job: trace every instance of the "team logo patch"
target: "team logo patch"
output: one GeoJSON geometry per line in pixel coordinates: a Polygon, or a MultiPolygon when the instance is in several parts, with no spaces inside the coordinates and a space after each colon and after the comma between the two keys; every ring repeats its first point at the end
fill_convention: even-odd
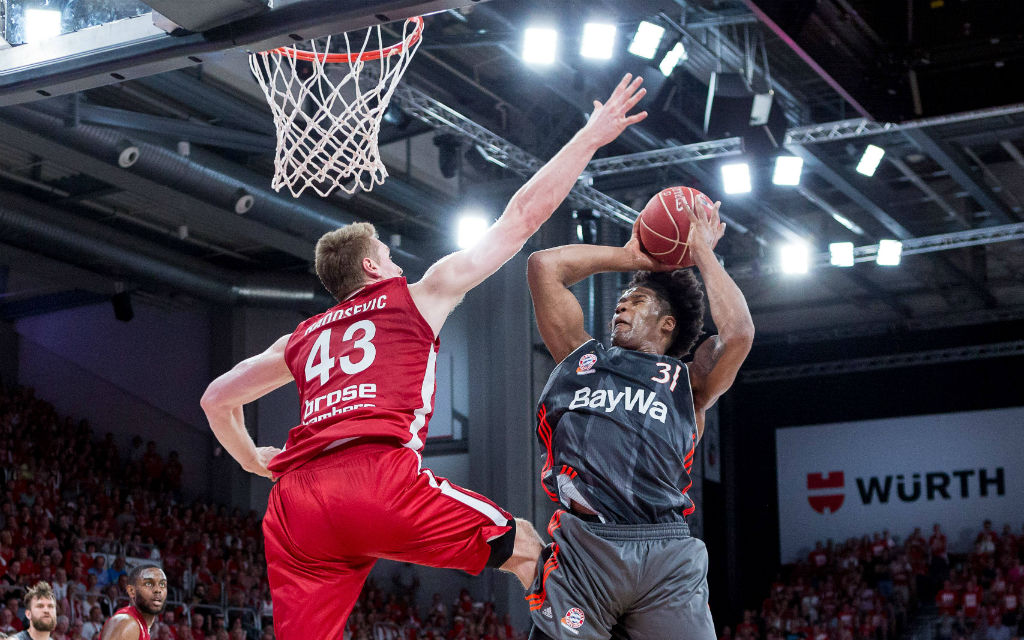
{"type": "Polygon", "coordinates": [[[582,375],[594,373],[593,368],[597,361],[597,356],[592,353],[587,353],[580,358],[576,371],[578,375],[582,375]]]}
{"type": "Polygon", "coordinates": [[[565,615],[560,621],[563,627],[574,633],[578,633],[578,629],[584,624],[585,618],[584,612],[580,609],[575,607],[568,610],[565,615]]]}

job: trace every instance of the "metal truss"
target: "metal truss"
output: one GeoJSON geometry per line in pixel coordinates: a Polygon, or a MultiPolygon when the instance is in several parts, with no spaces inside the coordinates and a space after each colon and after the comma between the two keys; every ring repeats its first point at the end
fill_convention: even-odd
{"type": "MultiPolygon", "coordinates": [[[[1016,240],[1024,240],[1024,222],[998,226],[974,229],[902,240],[902,256],[913,255],[1016,240]]],[[[729,273],[735,278],[750,278],[756,276],[771,275],[780,271],[776,265],[761,265],[749,264],[728,268],[729,273]]],[[[854,251],[854,262],[873,261],[877,257],[878,244],[856,247],[854,251]]],[[[830,253],[822,252],[811,257],[809,268],[832,267],[830,253]]]]}
{"type": "MultiPolygon", "coordinates": [[[[989,118],[1024,113],[1024,102],[1007,106],[972,111],[899,123],[876,122],[861,118],[791,128],[786,131],[783,145],[804,145],[835,141],[989,118]]],[[[734,137],[605,158],[592,161],[586,169],[587,175],[598,176],[659,167],[725,156],[737,155],[742,152],[742,138],[734,137]]]]}
{"type": "Polygon", "coordinates": [[[821,124],[790,128],[786,132],[784,144],[810,144],[834,141],[913,129],[944,125],[1015,114],[1024,112],[1024,102],[1010,105],[916,120],[900,123],[876,122],[861,118],[845,120],[821,124]]]}
{"type": "Polygon", "coordinates": [[[585,175],[595,177],[643,169],[649,169],[713,158],[740,154],[742,150],[742,139],[737,137],[701,142],[617,156],[594,160],[588,164],[585,175]]]}
{"type": "Polygon", "coordinates": [[[757,383],[781,380],[841,374],[916,366],[1024,355],[1024,340],[983,345],[973,345],[961,347],[843,360],[757,369],[741,372],[741,380],[746,383],[757,383]]]}
{"type": "MultiPolygon", "coordinates": [[[[430,126],[443,129],[464,139],[473,141],[481,152],[493,163],[525,176],[530,176],[542,167],[544,162],[515,145],[419,90],[407,84],[398,84],[394,94],[404,112],[430,126]]],[[[574,186],[568,197],[569,201],[576,206],[592,209],[625,226],[631,226],[639,214],[634,210],[590,186],[588,178],[581,178],[574,186]]]]}

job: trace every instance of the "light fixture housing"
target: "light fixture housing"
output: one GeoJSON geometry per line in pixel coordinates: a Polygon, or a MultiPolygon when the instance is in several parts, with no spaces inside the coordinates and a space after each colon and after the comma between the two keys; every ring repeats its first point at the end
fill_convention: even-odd
{"type": "Polygon", "coordinates": [[[783,186],[796,186],[800,184],[803,163],[803,159],[798,156],[777,156],[773,174],[773,184],[783,186]]]}
{"type": "Polygon", "coordinates": [[[723,189],[726,194],[735,194],[748,193],[752,190],[749,164],[745,162],[725,164],[721,166],[721,171],[723,182],[723,189]]]}
{"type": "Polygon", "coordinates": [[[865,149],[856,168],[857,172],[869,177],[873,176],[885,153],[884,149],[875,145],[869,144],[865,149]]]}
{"type": "Polygon", "coordinates": [[[524,62],[531,64],[550,65],[554,63],[556,57],[558,44],[558,31],[552,28],[544,27],[529,27],[524,32],[522,57],[524,62]]]}
{"type": "Polygon", "coordinates": [[[650,60],[656,55],[665,31],[664,27],[647,21],[641,21],[627,50],[632,54],[650,60]]]}
{"type": "Polygon", "coordinates": [[[897,240],[889,239],[880,239],[876,259],[877,264],[883,266],[897,266],[901,263],[902,249],[902,242],[897,240]]]}
{"type": "Polygon", "coordinates": [[[612,58],[616,41],[617,27],[613,24],[594,22],[589,22],[584,25],[580,54],[583,58],[603,60],[607,60],[612,58]]]}
{"type": "Polygon", "coordinates": [[[478,211],[470,211],[460,215],[457,225],[457,245],[459,249],[467,249],[473,247],[480,239],[489,226],[489,223],[484,214],[478,211]]]}
{"type": "Polygon", "coordinates": [[[844,267],[850,267],[854,266],[854,244],[851,242],[836,242],[829,245],[830,257],[830,262],[833,266],[844,267]]]}

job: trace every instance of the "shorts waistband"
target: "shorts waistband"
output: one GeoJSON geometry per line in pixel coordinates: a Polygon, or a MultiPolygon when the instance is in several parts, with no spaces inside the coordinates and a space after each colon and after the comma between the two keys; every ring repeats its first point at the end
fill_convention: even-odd
{"type": "Polygon", "coordinates": [[[691,537],[688,525],[684,522],[677,523],[625,524],[599,523],[582,521],[582,526],[599,537],[613,541],[639,541],[655,539],[678,539],[691,537]]]}
{"type": "Polygon", "coordinates": [[[385,451],[403,448],[402,442],[393,437],[359,437],[350,441],[335,447],[324,450],[293,471],[309,471],[331,466],[341,460],[344,455],[356,453],[364,454],[376,451],[385,451]]]}

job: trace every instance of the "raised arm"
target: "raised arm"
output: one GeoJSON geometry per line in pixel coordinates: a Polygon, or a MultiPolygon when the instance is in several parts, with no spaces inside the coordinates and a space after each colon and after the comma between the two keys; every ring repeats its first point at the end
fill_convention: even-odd
{"type": "Polygon", "coordinates": [[[448,315],[466,293],[496,271],[508,260],[521,250],[524,244],[552,214],[568,194],[597,149],[615,139],[627,126],[645,119],[646,112],[627,115],[646,92],[640,88],[643,79],[626,74],[606,103],[594,102],[595,108],[586,125],[512,197],[503,213],[474,247],[451,254],[433,265],[420,281],[409,287],[416,306],[437,335],[448,315]]]}
{"type": "Polygon", "coordinates": [[[285,335],[262,353],[242,361],[212,382],[201,399],[201,404],[216,438],[224,448],[246,471],[269,478],[273,475],[267,470],[267,465],[272,457],[281,451],[275,447],[257,447],[246,430],[242,407],[293,380],[293,376],[287,366],[284,355],[289,336],[285,335]]]}
{"type": "Polygon", "coordinates": [[[674,269],[656,261],[641,250],[634,225],[633,237],[622,247],[583,245],[568,245],[531,253],[528,265],[528,279],[538,325],[543,341],[556,362],[560,362],[582,344],[591,338],[584,328],[583,312],[578,301],[569,288],[586,277],[603,272],[624,272],[640,270],[664,271],[674,269]]]}
{"type": "Polygon", "coordinates": [[[743,294],[713,254],[713,248],[724,233],[725,225],[719,220],[719,202],[705,215],[692,215],[688,243],[695,263],[703,279],[711,315],[718,329],[718,335],[707,340],[696,350],[691,368],[691,382],[699,432],[703,432],[704,414],[732,385],[739,369],[751,349],[754,333],[754,326],[743,294]]]}

